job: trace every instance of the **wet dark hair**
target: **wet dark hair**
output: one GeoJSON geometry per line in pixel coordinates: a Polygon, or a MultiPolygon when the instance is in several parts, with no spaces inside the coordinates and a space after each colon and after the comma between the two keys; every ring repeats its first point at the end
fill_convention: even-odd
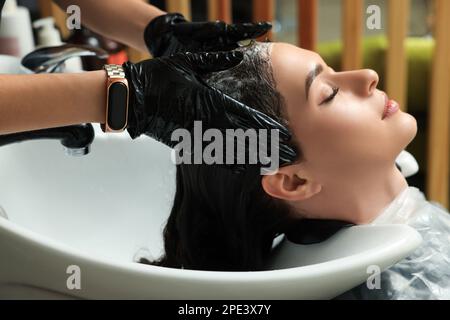
{"type": "MultiPolygon", "coordinates": [[[[139,262],[165,267],[215,271],[257,271],[264,270],[264,263],[270,255],[274,238],[284,232],[291,241],[299,231],[295,224],[301,220],[292,217],[290,207],[283,201],[270,197],[262,188],[260,166],[250,166],[243,172],[237,173],[218,165],[192,165],[182,164],[177,166],[176,181],[176,193],[172,209],[163,233],[164,239],[165,253],[158,261],[152,261],[142,258],[139,262]]],[[[285,104],[283,98],[276,88],[270,61],[270,43],[255,43],[247,47],[238,49],[244,52],[244,60],[240,65],[229,70],[208,75],[205,79],[207,83],[228,95],[270,116],[281,124],[288,125],[284,112],[285,104]]],[[[301,160],[301,152],[297,149],[298,159],[301,160]]]]}

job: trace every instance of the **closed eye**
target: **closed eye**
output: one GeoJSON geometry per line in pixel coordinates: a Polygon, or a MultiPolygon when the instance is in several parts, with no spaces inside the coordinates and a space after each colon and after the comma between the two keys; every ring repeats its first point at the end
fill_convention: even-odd
{"type": "Polygon", "coordinates": [[[335,86],[333,89],[333,93],[327,98],[318,105],[320,106],[324,104],[326,104],[333,100],[338,93],[340,89],[341,88],[337,88],[335,86]]]}

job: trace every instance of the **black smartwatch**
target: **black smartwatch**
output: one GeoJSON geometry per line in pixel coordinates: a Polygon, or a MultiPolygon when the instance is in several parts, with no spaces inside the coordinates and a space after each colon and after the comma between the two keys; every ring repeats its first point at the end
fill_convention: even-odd
{"type": "Polygon", "coordinates": [[[127,128],[128,120],[128,112],[129,90],[128,84],[123,67],[120,65],[105,65],[104,68],[107,74],[107,81],[106,86],[107,90],[106,109],[106,119],[104,124],[101,124],[101,129],[107,133],[122,132],[127,128]]]}

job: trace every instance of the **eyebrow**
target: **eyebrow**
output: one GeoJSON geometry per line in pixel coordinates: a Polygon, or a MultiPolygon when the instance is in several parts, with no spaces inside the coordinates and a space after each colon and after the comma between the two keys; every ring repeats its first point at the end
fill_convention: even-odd
{"type": "Polygon", "coordinates": [[[323,72],[323,66],[319,64],[315,65],[314,69],[309,72],[307,76],[305,82],[305,86],[306,98],[308,101],[310,88],[315,78],[322,72],[323,72]]]}

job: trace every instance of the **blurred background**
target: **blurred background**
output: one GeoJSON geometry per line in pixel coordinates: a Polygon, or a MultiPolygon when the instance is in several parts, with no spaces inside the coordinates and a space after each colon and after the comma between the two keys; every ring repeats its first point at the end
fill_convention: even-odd
{"type": "MultiPolygon", "coordinates": [[[[320,42],[325,41],[340,40],[341,36],[341,0],[318,0],[318,39],[320,42]]],[[[297,15],[298,11],[297,4],[298,0],[280,0],[275,2],[275,40],[284,42],[297,43],[297,15]]],[[[433,14],[432,7],[432,0],[411,0],[411,16],[409,30],[410,36],[425,36],[430,34],[430,23],[433,14]]],[[[232,0],[232,11],[233,21],[241,22],[246,21],[252,21],[252,0],[232,0]]],[[[376,5],[380,7],[382,11],[382,30],[369,30],[365,28],[365,35],[371,35],[384,34],[386,30],[387,4],[388,0],[364,0],[364,7],[366,8],[370,5],[376,5]]],[[[191,0],[191,16],[194,21],[202,21],[208,19],[208,0],[191,0]]],[[[40,17],[40,1],[32,0],[17,0],[18,4],[27,7],[31,10],[33,20],[40,17]]],[[[163,9],[168,9],[164,0],[153,0],[148,2],[163,9]]]]}
{"type": "MultiPolygon", "coordinates": [[[[200,21],[220,19],[229,22],[244,22],[266,20],[272,21],[274,26],[271,40],[292,43],[318,52],[328,64],[338,71],[365,68],[374,69],[380,76],[380,89],[384,90],[418,120],[419,130],[418,136],[408,149],[419,162],[420,172],[409,179],[410,185],[418,187],[425,192],[430,200],[436,201],[448,208],[450,196],[449,179],[450,63],[450,24],[447,19],[450,15],[449,0],[261,0],[153,0],[149,2],[167,11],[177,11],[194,21],[200,21]],[[371,15],[365,10],[373,5],[380,9],[380,28],[371,30],[366,26],[366,21],[371,15]]],[[[32,21],[48,16],[54,17],[56,26],[61,33],[63,42],[84,43],[105,48],[111,55],[107,62],[120,63],[128,59],[136,61],[150,57],[145,53],[141,53],[93,33],[86,28],[70,32],[65,26],[66,14],[49,0],[17,0],[18,4],[29,9],[32,21]]],[[[100,69],[105,61],[84,59],[83,66],[86,71],[100,69]]],[[[33,34],[37,44],[39,36],[36,28],[33,34]]]]}

